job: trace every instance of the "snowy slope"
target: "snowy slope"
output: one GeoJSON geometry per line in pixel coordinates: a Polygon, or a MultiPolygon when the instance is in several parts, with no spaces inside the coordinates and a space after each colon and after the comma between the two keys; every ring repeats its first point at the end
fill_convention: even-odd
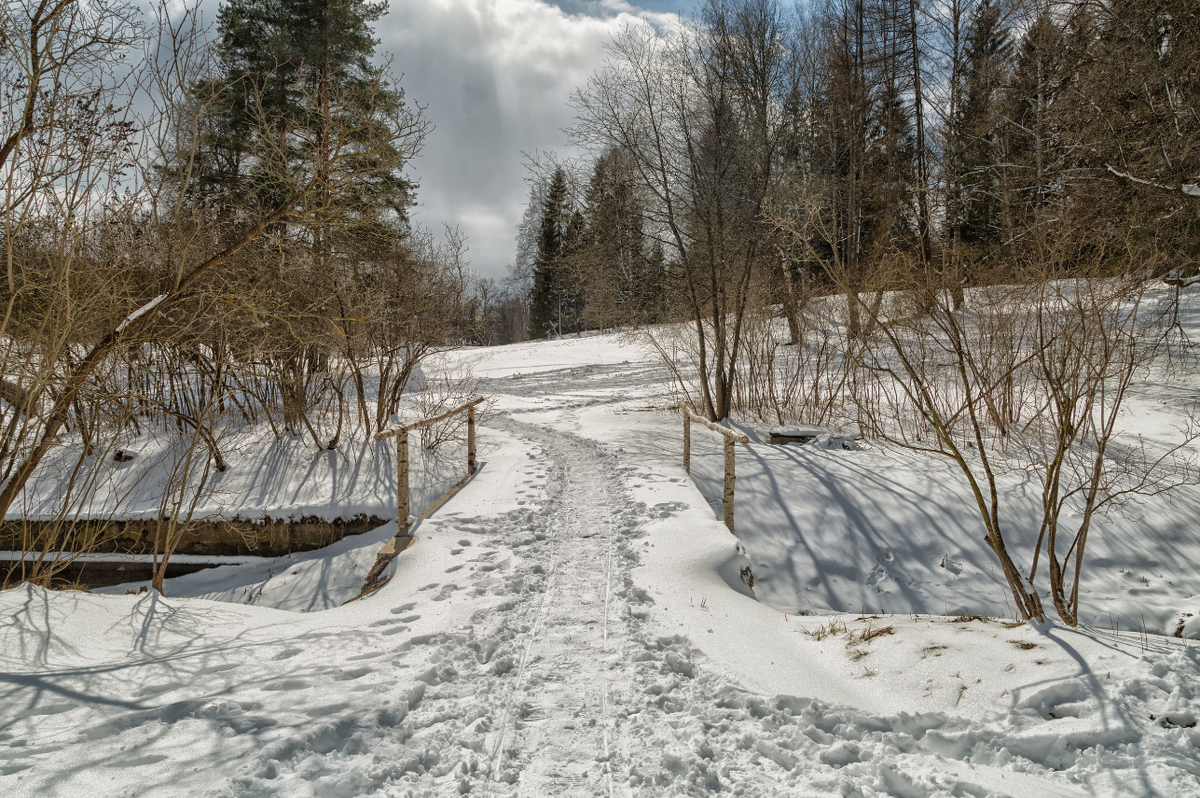
{"type": "MultiPolygon", "coordinates": [[[[348,520],[358,514],[388,517],[395,513],[395,446],[390,442],[375,442],[369,432],[348,429],[336,450],[317,451],[310,438],[286,435],[277,439],[268,427],[248,428],[234,426],[219,433],[217,440],[229,467],[225,472],[212,471],[195,509],[194,517],[301,519],[307,517],[348,520]]],[[[73,503],[76,516],[102,518],[115,517],[141,519],[157,518],[164,485],[169,477],[175,440],[155,430],[125,437],[119,448],[134,459],[123,463],[114,462],[111,452],[88,458],[84,465],[95,487],[84,504],[73,503]]],[[[466,474],[465,446],[450,442],[431,457],[415,442],[409,442],[414,505],[425,506],[466,474]]],[[[71,471],[77,456],[73,443],[53,451],[9,516],[35,518],[53,517],[62,503],[62,475],[71,471]]]]}
{"type": "MultiPolygon", "coordinates": [[[[821,442],[777,446],[764,443],[766,430],[746,427],[754,443],[737,446],[735,527],[752,563],[757,598],[785,613],[882,611],[892,613],[1013,615],[1010,594],[998,570],[964,479],[949,461],[865,441],[846,448],[821,442]]],[[[558,373],[540,373],[531,362],[541,345],[505,346],[493,362],[476,353],[455,353],[491,378],[483,387],[501,397],[499,408],[525,412],[525,417],[623,449],[636,462],[676,468],[681,462],[681,417],[646,409],[667,404],[653,380],[663,378],[650,349],[625,341],[626,363],[611,348],[624,340],[614,335],[606,346],[589,340],[554,342],[554,362],[563,366],[558,373]],[[565,357],[568,343],[578,349],[575,362],[565,357]],[[598,350],[596,362],[586,362],[593,346],[598,350]],[[543,402],[553,405],[547,412],[537,412],[543,402]],[[623,400],[614,411],[612,399],[623,400]]],[[[1190,637],[1200,637],[1200,540],[1194,521],[1200,514],[1200,486],[1190,485],[1165,496],[1140,499],[1098,521],[1090,538],[1083,586],[1083,621],[1101,629],[1146,630],[1171,636],[1184,624],[1190,637]]],[[[1011,550],[1019,557],[1031,550],[1037,534],[1040,487],[1017,474],[1002,479],[1004,517],[1011,550]]],[[[692,478],[719,516],[723,474],[722,439],[695,426],[692,435],[692,478]]],[[[1129,427],[1168,438],[1178,415],[1167,398],[1142,385],[1130,400],[1129,427]]]]}
{"type": "MultiPolygon", "coordinates": [[[[1013,615],[1010,596],[988,544],[971,496],[957,468],[949,461],[881,447],[850,450],[813,445],[752,445],[739,448],[735,524],[752,557],[758,598],[788,613],[830,610],[913,613],[1013,615]]],[[[1103,519],[1090,536],[1082,594],[1084,622],[1106,629],[1117,624],[1130,631],[1143,624],[1152,631],[1171,635],[1186,612],[1200,613],[1200,541],[1194,521],[1200,514],[1200,491],[1190,487],[1169,498],[1151,498],[1103,519]]],[[[1038,536],[1040,487],[1011,476],[1004,480],[1002,504],[1010,549],[1026,563],[1038,536]]],[[[719,501],[722,480],[720,443],[705,435],[693,444],[699,457],[693,472],[705,494],[719,501]]],[[[1043,557],[1040,585],[1048,585],[1043,557]]]]}
{"type": "MultiPolygon", "coordinates": [[[[393,580],[369,599],[342,605],[378,539],[280,561],[228,567],[167,582],[167,596],[52,593],[24,586],[0,594],[0,795],[397,796],[401,795],[1188,796],[1200,795],[1200,652],[1193,641],[943,616],[946,594],[1006,617],[982,576],[968,584],[972,531],[957,537],[958,579],[940,575],[940,550],[953,531],[951,487],[935,473],[883,450],[827,451],[750,445],[739,452],[738,542],[713,515],[708,472],[720,467],[703,434],[693,435],[698,488],[680,465],[678,416],[646,408],[664,403],[653,355],[636,344],[611,336],[454,353],[450,360],[472,363],[498,410],[480,429],[480,472],[456,497],[417,528],[418,541],[397,558],[393,580]],[[926,517],[898,512],[912,493],[932,496],[940,508],[926,517]],[[850,611],[801,618],[788,612],[801,593],[818,596],[813,608],[850,611]],[[882,605],[902,615],[858,616],[861,597],[912,602],[882,605]],[[893,541],[895,558],[872,584],[876,541],[893,541]],[[837,557],[845,569],[808,590],[813,574],[837,557]],[[817,553],[809,561],[785,562],[803,540],[817,553]],[[740,578],[747,564],[756,574],[753,595],[740,578]],[[937,544],[899,548],[906,535],[937,544]],[[798,522],[778,525],[781,503],[798,522]]],[[[1092,592],[1131,613],[1172,600],[1156,580],[1148,593],[1117,592],[1101,579],[1092,592]]],[[[1165,567],[1184,585],[1196,568],[1189,541],[1180,536],[1165,567]]]]}

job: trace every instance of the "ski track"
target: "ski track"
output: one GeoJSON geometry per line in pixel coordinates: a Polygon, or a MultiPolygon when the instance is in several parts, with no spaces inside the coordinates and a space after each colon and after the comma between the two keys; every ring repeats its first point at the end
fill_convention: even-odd
{"type": "MultiPolygon", "coordinates": [[[[612,687],[631,684],[640,678],[628,654],[630,570],[638,562],[633,546],[645,508],[629,500],[617,461],[592,442],[500,416],[488,424],[521,437],[545,466],[545,494],[538,507],[510,512],[489,523],[466,518],[457,525],[477,532],[486,527],[488,551],[515,553],[509,561],[497,556],[456,589],[477,595],[500,593],[509,596],[491,608],[475,612],[464,628],[416,637],[400,646],[402,655],[413,647],[433,647],[425,656],[431,664],[411,689],[398,691],[402,700],[380,709],[375,741],[362,739],[351,759],[370,754],[371,766],[358,768],[337,751],[326,752],[324,764],[312,757],[311,732],[294,751],[269,748],[229,786],[231,795],[286,794],[297,778],[318,783],[318,795],[364,794],[385,784],[408,787],[399,794],[442,795],[449,789],[486,795],[616,795],[615,786],[628,781],[628,765],[622,762],[624,719],[634,713],[631,690],[612,687]]],[[[336,738],[352,738],[361,733],[339,727],[336,738]]],[[[515,485],[516,473],[505,474],[502,484],[515,485]]]]}

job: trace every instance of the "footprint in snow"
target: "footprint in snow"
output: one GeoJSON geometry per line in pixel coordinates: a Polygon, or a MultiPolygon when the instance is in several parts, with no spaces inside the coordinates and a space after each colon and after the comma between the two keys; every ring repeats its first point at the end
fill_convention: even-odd
{"type": "Polygon", "coordinates": [[[472,648],[475,648],[477,662],[481,665],[487,665],[499,647],[499,641],[494,639],[483,639],[472,644],[472,648]]]}
{"type": "Polygon", "coordinates": [[[393,618],[391,619],[382,619],[371,623],[369,626],[373,628],[380,627],[389,626],[394,624],[403,623],[402,619],[393,618]]]}
{"type": "Polygon", "coordinates": [[[105,763],[105,767],[114,768],[131,768],[154,764],[161,762],[169,758],[165,755],[155,754],[132,758],[105,763]]]}
{"type": "Polygon", "coordinates": [[[196,675],[206,675],[234,669],[238,666],[230,662],[216,665],[204,667],[196,671],[196,675]]]}
{"type": "Polygon", "coordinates": [[[415,602],[411,603],[407,603],[398,607],[393,608],[389,611],[393,614],[400,614],[408,612],[414,608],[415,608],[416,604],[415,602]]]}
{"type": "Polygon", "coordinates": [[[362,667],[352,669],[334,672],[333,679],[337,681],[351,681],[362,677],[373,672],[371,668],[362,667]]]}
{"type": "Polygon", "coordinates": [[[171,681],[163,684],[146,686],[137,693],[138,697],[153,696],[169,692],[186,686],[184,683],[171,681]]]}
{"type": "Polygon", "coordinates": [[[425,646],[435,644],[442,640],[443,635],[436,633],[431,634],[421,635],[414,636],[400,646],[397,650],[402,653],[407,651],[417,646],[425,646]]]}
{"type": "Polygon", "coordinates": [[[666,502],[653,505],[650,509],[655,511],[656,518],[665,519],[678,512],[686,509],[686,505],[679,502],[666,502]]]}
{"type": "Polygon", "coordinates": [[[276,661],[288,659],[293,657],[301,653],[300,649],[291,648],[280,651],[272,659],[276,661]]]}
{"type": "MultiPolygon", "coordinates": [[[[18,720],[30,717],[39,716],[46,716],[60,714],[75,709],[77,705],[73,703],[58,704],[46,705],[25,710],[17,714],[14,719],[18,720]]],[[[15,747],[19,747],[24,744],[13,742],[8,744],[15,747]]]]}
{"type": "Polygon", "coordinates": [[[309,686],[306,681],[298,679],[286,679],[279,681],[264,685],[261,689],[269,691],[290,691],[307,689],[309,686]]]}

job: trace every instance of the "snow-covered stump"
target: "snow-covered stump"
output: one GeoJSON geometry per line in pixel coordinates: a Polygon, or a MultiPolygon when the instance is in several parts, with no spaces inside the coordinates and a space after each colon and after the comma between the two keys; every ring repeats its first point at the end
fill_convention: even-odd
{"type": "Polygon", "coordinates": [[[735,443],[750,444],[750,439],[744,434],[735,432],[727,427],[715,423],[684,407],[684,443],[683,458],[685,469],[690,475],[690,426],[692,422],[699,423],[724,437],[724,476],[722,500],[722,509],[723,521],[730,532],[734,533],[735,460],[735,443]]]}

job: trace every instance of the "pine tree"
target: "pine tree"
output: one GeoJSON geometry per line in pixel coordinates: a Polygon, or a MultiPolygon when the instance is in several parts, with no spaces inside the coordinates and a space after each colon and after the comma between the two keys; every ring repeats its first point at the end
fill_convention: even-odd
{"type": "MultiPolygon", "coordinates": [[[[397,272],[412,272],[407,218],[414,187],[403,174],[425,130],[421,114],[408,111],[401,91],[372,60],[376,43],[371,27],[384,12],[384,4],[354,0],[228,0],[219,10],[220,74],[194,89],[197,97],[220,98],[205,126],[200,164],[201,186],[197,204],[219,225],[292,201],[292,214],[272,227],[272,252],[247,257],[238,278],[262,293],[262,300],[288,322],[263,327],[264,363],[278,374],[285,429],[295,433],[308,424],[305,414],[314,385],[327,378],[328,362],[315,343],[332,326],[345,347],[369,324],[381,324],[380,340],[398,341],[416,326],[389,307],[375,314],[372,321],[348,310],[380,284],[394,286],[386,300],[394,307],[407,301],[396,295],[397,272]]],[[[413,352],[410,337],[384,346],[403,361],[413,352]]],[[[368,419],[360,372],[356,370],[361,419],[368,419]]],[[[407,361],[396,373],[407,374],[407,361]]]]}

